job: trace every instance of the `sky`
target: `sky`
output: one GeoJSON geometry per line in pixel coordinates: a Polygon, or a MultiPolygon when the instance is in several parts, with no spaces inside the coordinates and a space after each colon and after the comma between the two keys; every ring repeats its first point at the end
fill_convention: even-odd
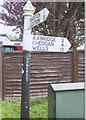
{"type": "MultiPolygon", "coordinates": [[[[8,36],[11,35],[15,37],[16,37],[20,36],[17,34],[13,31],[12,31],[15,27],[16,26],[11,27],[13,26],[8,26],[1,24],[0,25],[0,34],[7,34],[8,36]]],[[[0,0],[0,13],[2,9],[1,4],[3,4],[3,1],[5,0],[0,0]]],[[[0,22],[4,22],[1,20],[0,18],[0,22]]]]}
{"type": "Polygon", "coordinates": [[[3,2],[3,0],[0,0],[0,4],[4,3],[3,2]]]}

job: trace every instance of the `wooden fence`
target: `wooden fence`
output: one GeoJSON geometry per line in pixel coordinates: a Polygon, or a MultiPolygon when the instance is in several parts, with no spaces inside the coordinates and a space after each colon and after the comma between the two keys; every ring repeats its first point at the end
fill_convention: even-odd
{"type": "MultiPolygon", "coordinates": [[[[74,69],[73,60],[73,53],[74,52],[70,51],[66,53],[50,53],[44,52],[46,53],[39,53],[41,52],[35,53],[35,52],[31,54],[30,71],[30,96],[33,97],[37,97],[46,96],[47,94],[47,92],[48,84],[53,83],[71,82],[73,82],[74,77],[73,74],[75,67],[74,69]]],[[[2,67],[2,73],[1,72],[0,74],[2,74],[2,79],[0,81],[2,81],[2,100],[10,100],[19,99],[21,96],[21,91],[22,73],[22,52],[3,52],[3,57],[0,58],[0,61],[2,58],[2,66],[0,64],[0,67],[2,67]]],[[[78,60],[77,66],[78,64],[78,81],[80,82],[84,81],[84,51],[80,51],[79,50],[77,58],[78,60]]]]}

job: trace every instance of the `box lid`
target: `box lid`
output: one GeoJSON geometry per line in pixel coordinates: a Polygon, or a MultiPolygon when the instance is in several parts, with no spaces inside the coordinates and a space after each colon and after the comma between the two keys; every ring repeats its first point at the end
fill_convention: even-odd
{"type": "Polygon", "coordinates": [[[85,86],[83,82],[78,82],[80,83],[65,83],[55,84],[51,84],[51,88],[52,87],[54,91],[63,91],[74,90],[78,90],[83,89],[84,91],[85,87],[85,86]]]}

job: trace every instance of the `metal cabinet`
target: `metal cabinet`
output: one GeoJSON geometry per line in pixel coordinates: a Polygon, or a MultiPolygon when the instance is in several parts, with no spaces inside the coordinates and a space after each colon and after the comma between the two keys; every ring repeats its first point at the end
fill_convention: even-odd
{"type": "Polygon", "coordinates": [[[85,92],[84,83],[80,82],[82,83],[70,83],[54,84],[50,84],[48,88],[48,117],[51,118],[80,118],[84,119],[85,113],[85,92]]]}

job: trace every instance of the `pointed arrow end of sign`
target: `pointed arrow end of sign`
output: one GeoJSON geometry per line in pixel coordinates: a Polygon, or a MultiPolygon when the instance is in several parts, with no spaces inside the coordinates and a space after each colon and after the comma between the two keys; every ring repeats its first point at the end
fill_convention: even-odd
{"type": "Polygon", "coordinates": [[[66,52],[70,49],[71,45],[68,39],[66,37],[65,39],[65,51],[63,52],[66,52]]]}
{"type": "Polygon", "coordinates": [[[48,9],[47,8],[43,8],[45,9],[45,13],[48,18],[49,13],[50,13],[48,9]]]}

